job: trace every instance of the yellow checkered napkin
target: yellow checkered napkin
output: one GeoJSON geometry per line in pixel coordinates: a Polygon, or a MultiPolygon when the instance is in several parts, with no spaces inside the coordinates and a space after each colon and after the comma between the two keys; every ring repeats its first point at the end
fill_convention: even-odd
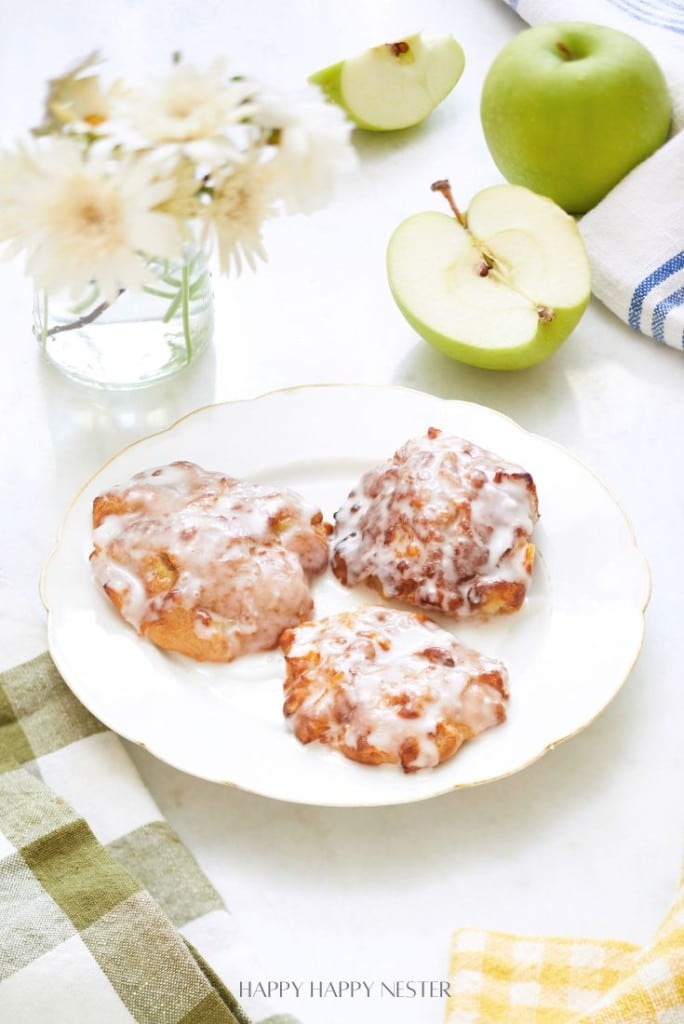
{"type": "Polygon", "coordinates": [[[454,933],[450,961],[450,997],[447,1005],[446,1024],[684,1024],[684,881],[678,897],[651,943],[642,949],[624,942],[557,938],[530,938],[465,928],[454,933]]]}

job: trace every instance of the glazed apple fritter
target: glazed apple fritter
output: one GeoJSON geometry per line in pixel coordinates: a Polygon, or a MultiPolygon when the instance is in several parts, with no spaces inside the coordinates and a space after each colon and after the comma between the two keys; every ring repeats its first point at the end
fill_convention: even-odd
{"type": "Polygon", "coordinates": [[[461,438],[447,436],[432,427],[425,437],[408,441],[391,459],[366,473],[336,514],[331,559],[333,572],[344,585],[353,586],[364,582],[388,599],[396,599],[457,618],[517,611],[522,606],[530,582],[534,558],[534,546],[529,539],[539,514],[535,484],[529,472],[461,438]]]}
{"type": "Polygon", "coordinates": [[[397,764],[407,773],[437,765],[454,755],[465,741],[506,720],[507,676],[504,665],[457,642],[455,638],[421,613],[369,606],[315,622],[307,622],[285,631],[281,638],[287,666],[284,713],[299,740],[305,744],[317,741],[337,749],[348,758],[368,765],[397,764]]]}
{"type": "Polygon", "coordinates": [[[180,652],[201,661],[229,661],[242,654],[274,647],[282,630],[311,615],[313,605],[308,579],[326,568],[328,558],[327,529],[320,510],[306,504],[295,492],[253,484],[208,471],[185,461],[139,473],[127,483],[113,488],[96,498],[93,505],[94,549],[90,557],[94,575],[128,624],[160,647],[180,652]]]}

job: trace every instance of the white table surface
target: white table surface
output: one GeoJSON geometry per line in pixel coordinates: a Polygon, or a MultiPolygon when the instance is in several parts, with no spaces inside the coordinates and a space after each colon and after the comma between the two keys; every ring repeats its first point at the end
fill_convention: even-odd
{"type": "MultiPolygon", "coordinates": [[[[5,0],[0,83],[3,102],[2,140],[7,142],[39,119],[43,82],[93,47],[102,47],[125,76],[160,69],[173,49],[206,64],[218,54],[230,55],[236,68],[291,88],[310,71],[361,48],[421,28],[454,32],[466,51],[466,73],[452,94],[425,125],[394,137],[356,134],[362,168],[331,206],[317,215],[273,222],[265,233],[270,260],[255,276],[215,282],[218,315],[215,343],[205,358],[174,382],[137,393],[107,394],[69,383],[43,361],[30,332],[31,287],[16,263],[0,266],[1,372],[1,573],[41,609],[37,581],[68,500],[105,459],[131,441],[157,430],[196,407],[302,383],[345,382],[397,384],[490,406],[571,449],[603,479],[633,520],[639,543],[652,568],[653,592],[641,658],[620,695],[587,730],[510,779],[411,805],[384,809],[325,809],[279,803],[184,776],[137,748],[130,751],[150,791],[221,893],[263,961],[262,979],[381,980],[446,978],[450,932],[463,924],[532,933],[587,934],[644,942],[660,920],[675,890],[680,867],[684,712],[681,679],[681,533],[684,504],[681,440],[684,406],[684,355],[641,338],[594,302],[570,340],[549,362],[511,375],[474,369],[450,361],[425,345],[399,316],[385,284],[384,251],[390,232],[405,215],[436,206],[428,184],[447,175],[464,205],[478,189],[501,180],[486,150],[478,115],[480,86],[491,60],[521,24],[498,0],[409,0],[261,3],[113,0],[12,4],[5,0]]],[[[376,1021],[434,1024],[443,1018],[440,1000],[395,1000],[390,1007],[360,999],[289,1003],[308,1022],[376,1021]]]]}

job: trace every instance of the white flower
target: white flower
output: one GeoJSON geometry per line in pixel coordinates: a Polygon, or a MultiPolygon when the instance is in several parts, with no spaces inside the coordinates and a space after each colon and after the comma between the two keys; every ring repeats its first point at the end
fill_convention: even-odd
{"type": "Polygon", "coordinates": [[[120,161],[114,166],[93,146],[85,156],[78,145],[64,139],[50,139],[33,151],[21,147],[16,153],[0,154],[0,241],[9,241],[11,254],[22,251],[26,253],[26,268],[37,287],[53,293],[67,288],[75,299],[95,280],[103,297],[111,302],[122,289],[140,289],[148,278],[142,254],[172,258],[179,255],[180,242],[174,219],[154,208],[169,196],[174,183],[155,179],[155,167],[143,159],[120,161]]]}
{"type": "Polygon", "coordinates": [[[43,123],[32,132],[37,136],[59,132],[63,129],[75,133],[95,135],[109,131],[119,102],[124,94],[120,83],[114,83],[107,87],[103,86],[98,75],[82,75],[100,61],[99,53],[94,52],[62,75],[49,81],[43,123]]]}
{"type": "Polygon", "coordinates": [[[200,217],[204,209],[201,191],[203,182],[194,162],[186,156],[181,156],[178,160],[161,162],[157,172],[157,178],[170,181],[171,190],[167,198],[156,207],[158,211],[172,215],[176,219],[180,231],[189,234],[189,223],[200,217]]]}
{"type": "Polygon", "coordinates": [[[206,72],[199,72],[192,65],[179,64],[164,78],[156,82],[147,94],[139,92],[132,94],[129,107],[130,120],[144,141],[155,146],[171,145],[196,159],[223,162],[228,159],[239,158],[240,153],[229,133],[230,128],[249,118],[253,110],[249,101],[256,88],[254,84],[245,80],[227,78],[225,60],[215,60],[206,72]]]}
{"type": "Polygon", "coordinates": [[[45,120],[33,133],[39,137],[35,147],[0,152],[0,244],[5,242],[7,255],[23,253],[37,289],[53,292],[68,290],[75,300],[95,281],[103,298],[112,301],[122,289],[140,289],[152,275],[145,264],[151,259],[178,259],[185,238],[216,239],[221,268],[226,273],[267,260],[261,231],[265,220],[285,208],[290,212],[310,212],[330,200],[338,176],[358,165],[350,140],[351,127],[338,107],[327,103],[314,87],[290,102],[271,95],[253,81],[228,75],[226,62],[218,59],[205,72],[181,63],[146,92],[124,91],[120,85],[106,87],[92,70],[99,57],[95,52],[49,84],[45,120]]]}
{"type": "Polygon", "coordinates": [[[310,87],[290,104],[276,98],[262,98],[257,117],[260,123],[273,129],[277,136],[277,150],[272,162],[278,181],[277,188],[289,212],[311,212],[331,200],[338,178],[358,167],[358,159],[350,141],[351,125],[340,108],[323,100],[318,88],[310,87]]]}
{"type": "Polygon", "coordinates": [[[264,220],[276,214],[273,192],[273,177],[270,163],[261,163],[253,158],[243,165],[218,175],[214,181],[212,198],[207,210],[207,231],[213,227],[217,239],[221,271],[229,273],[233,265],[239,274],[243,268],[243,259],[252,270],[256,270],[257,258],[265,262],[267,258],[261,234],[261,227],[264,220]]]}

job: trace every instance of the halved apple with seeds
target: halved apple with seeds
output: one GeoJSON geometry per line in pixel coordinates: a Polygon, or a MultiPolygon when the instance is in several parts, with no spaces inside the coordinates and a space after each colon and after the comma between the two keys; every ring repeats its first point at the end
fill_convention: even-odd
{"type": "Polygon", "coordinates": [[[406,128],[424,120],[451,91],[463,72],[465,60],[462,48],[451,35],[432,37],[415,34],[397,41],[376,46],[356,56],[315,72],[307,80],[321,87],[328,99],[338,104],[359,127],[373,131],[388,131],[406,128]]]}
{"type": "Polygon", "coordinates": [[[436,212],[419,213],[403,221],[394,232],[388,245],[387,266],[390,288],[397,305],[410,324],[427,341],[454,359],[476,366],[495,369],[518,369],[535,365],[550,356],[575,328],[589,302],[591,287],[590,265],[576,222],[555,203],[520,186],[502,185],[487,188],[474,197],[465,216],[456,206],[447,181],[437,181],[432,188],[445,194],[453,215],[436,212]]]}

